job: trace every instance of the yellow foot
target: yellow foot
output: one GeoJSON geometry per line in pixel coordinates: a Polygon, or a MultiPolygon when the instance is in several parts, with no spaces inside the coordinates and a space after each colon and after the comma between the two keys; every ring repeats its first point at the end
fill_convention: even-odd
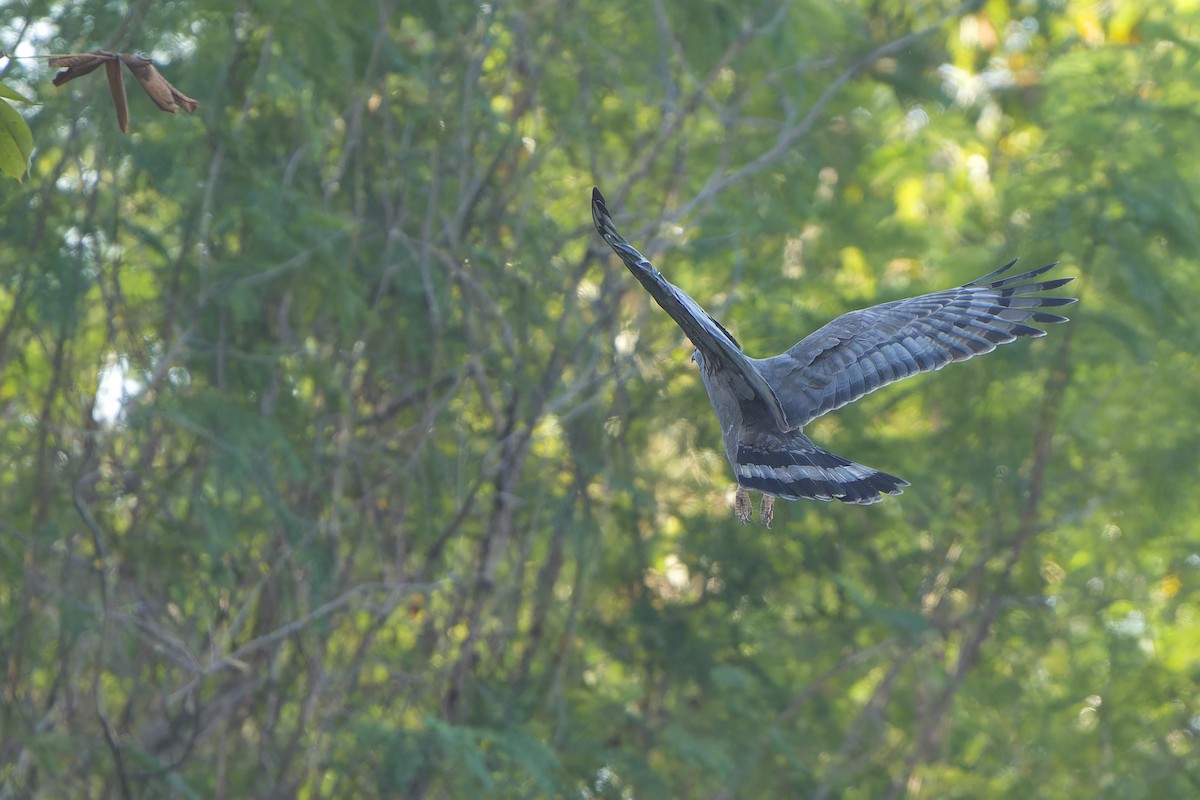
{"type": "Polygon", "coordinates": [[[761,499],[760,512],[760,521],[765,527],[770,528],[773,517],[773,507],[775,498],[772,495],[764,494],[761,499]]]}
{"type": "Polygon", "coordinates": [[[735,494],[735,515],[743,524],[747,524],[752,515],[752,508],[749,495],[747,491],[739,487],[735,494]]]}

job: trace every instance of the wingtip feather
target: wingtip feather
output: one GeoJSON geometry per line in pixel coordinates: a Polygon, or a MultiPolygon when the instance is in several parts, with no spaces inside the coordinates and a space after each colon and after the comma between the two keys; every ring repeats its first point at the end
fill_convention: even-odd
{"type": "Polygon", "coordinates": [[[1010,261],[999,268],[965,285],[970,286],[986,284],[995,278],[1005,273],[1018,263],[1019,258],[1015,258],[1010,261]]]}
{"type": "Polygon", "coordinates": [[[593,187],[591,207],[594,225],[603,238],[611,245],[615,247],[617,243],[624,241],[617,233],[603,196],[597,187],[593,187]],[[616,237],[616,242],[610,237],[616,237]]]}

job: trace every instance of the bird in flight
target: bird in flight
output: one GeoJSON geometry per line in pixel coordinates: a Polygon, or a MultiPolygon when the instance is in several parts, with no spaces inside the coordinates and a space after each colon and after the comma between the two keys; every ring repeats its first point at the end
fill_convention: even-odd
{"type": "Polygon", "coordinates": [[[1038,338],[1047,332],[1025,323],[1065,323],[1067,318],[1041,309],[1074,304],[1077,299],[1038,295],[1071,282],[1073,277],[1034,281],[1058,263],[1005,277],[1016,261],[959,287],[886,303],[841,315],[778,356],[762,359],[748,358],[735,338],[690,296],[675,286],[617,232],[600,190],[593,188],[591,208],[596,229],[653,298],[676,321],[696,349],[693,356],[721,427],[725,452],[736,476],[735,512],[740,522],[749,522],[752,512],[748,490],[761,492],[760,521],[770,526],[775,498],[833,500],[856,504],[878,503],[884,494],[900,494],[907,481],[823,450],[801,432],[806,424],[894,381],[983,354],[1023,336],[1038,338]]]}

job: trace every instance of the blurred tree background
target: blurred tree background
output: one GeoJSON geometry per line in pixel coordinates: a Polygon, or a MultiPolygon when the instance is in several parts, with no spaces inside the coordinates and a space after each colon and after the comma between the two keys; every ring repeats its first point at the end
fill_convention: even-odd
{"type": "Polygon", "coordinates": [[[1200,793],[1200,474],[1200,336],[1193,316],[1200,291],[1200,8],[1194,1],[684,0],[460,3],[16,0],[6,4],[0,46],[15,56],[105,49],[147,52],[180,90],[203,103],[195,116],[168,116],[131,90],[129,135],[121,136],[100,72],[55,89],[44,61],[0,58],[0,81],[42,105],[22,106],[37,145],[27,179],[0,183],[0,437],[0,797],[771,798],[1183,797],[1200,793]],[[778,505],[773,530],[736,524],[718,428],[679,332],[595,236],[588,211],[592,184],[604,190],[624,232],[760,357],[777,353],[840,312],[968,281],[1021,254],[1029,267],[1060,259],[1081,303],[1050,336],[884,390],[810,428],[834,451],[912,481],[905,495],[868,508],[811,502],[778,505]]]}

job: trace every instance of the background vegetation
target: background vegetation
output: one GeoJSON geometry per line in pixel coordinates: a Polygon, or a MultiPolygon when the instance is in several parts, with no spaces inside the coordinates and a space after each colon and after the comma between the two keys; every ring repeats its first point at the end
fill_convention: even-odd
{"type": "Polygon", "coordinates": [[[167,79],[203,104],[195,116],[167,116],[131,92],[129,136],[120,135],[101,73],[56,89],[37,60],[0,60],[0,81],[41,104],[22,107],[37,144],[27,179],[0,184],[0,795],[7,797],[431,797],[716,798],[1182,797],[1200,792],[1200,547],[1198,533],[1200,218],[1200,9],[1195,2],[1025,0],[954,5],[943,0],[373,2],[16,0],[5,5],[0,47],[19,56],[104,48],[153,54],[167,79]],[[1020,254],[1030,266],[1061,259],[1082,302],[1051,336],[888,389],[811,426],[829,448],[912,481],[906,494],[871,508],[783,503],[772,530],[737,525],[718,430],[680,335],[590,230],[591,185],[603,188],[626,234],[728,324],[753,355],[775,354],[840,311],[965,282],[1020,254]]]}

